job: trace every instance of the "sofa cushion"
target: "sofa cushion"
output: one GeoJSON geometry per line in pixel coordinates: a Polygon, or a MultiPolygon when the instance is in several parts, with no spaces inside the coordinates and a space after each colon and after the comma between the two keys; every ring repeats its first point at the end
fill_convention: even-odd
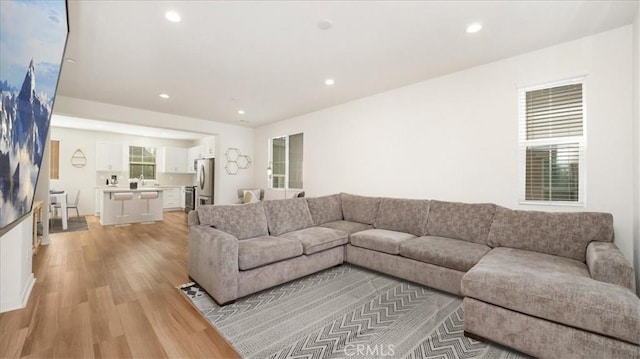
{"type": "Polygon", "coordinates": [[[607,213],[586,212],[560,213],[515,210],[499,207],[496,212],[494,220],[488,238],[488,244],[493,247],[507,247],[533,251],[565,257],[585,262],[587,245],[592,241],[613,242],[613,218],[611,214],[607,213]]]}
{"type": "Polygon", "coordinates": [[[252,203],[243,205],[205,205],[197,207],[198,218],[201,225],[208,225],[233,235],[239,239],[243,239],[268,235],[267,219],[265,213],[262,203],[252,203]]]}
{"type": "Polygon", "coordinates": [[[486,244],[489,231],[493,218],[496,206],[493,204],[478,204],[466,203],[446,202],[431,200],[430,205],[427,226],[427,234],[436,236],[453,238],[481,244],[486,244]]]}
{"type": "Polygon", "coordinates": [[[238,266],[240,270],[248,270],[268,264],[299,256],[303,254],[303,245],[298,241],[279,237],[263,236],[239,241],[238,246],[238,266]]]}
{"type": "Polygon", "coordinates": [[[280,238],[285,238],[300,241],[303,246],[304,254],[308,255],[331,248],[346,244],[348,240],[348,233],[324,227],[313,227],[287,233],[280,236],[280,238]]]}
{"type": "Polygon", "coordinates": [[[354,246],[365,248],[391,254],[398,254],[399,252],[400,244],[405,241],[416,237],[415,235],[408,233],[393,231],[382,229],[371,229],[352,234],[350,237],[350,243],[354,246]]]}
{"type": "Polygon", "coordinates": [[[373,229],[372,225],[356,222],[347,221],[343,220],[328,222],[319,226],[334,229],[351,234],[369,229],[373,229]]]}
{"type": "Polygon", "coordinates": [[[375,222],[380,202],[380,198],[372,197],[367,197],[341,193],[341,199],[343,216],[344,220],[363,223],[373,225],[375,222]]]}
{"type": "Polygon", "coordinates": [[[462,279],[462,291],[463,295],[502,307],[566,325],[640,344],[640,299],[632,292],[624,287],[591,279],[586,264],[572,259],[540,253],[509,248],[495,248],[481,259],[462,279]]]}
{"type": "Polygon", "coordinates": [[[429,200],[405,199],[382,198],[379,207],[375,222],[375,227],[377,228],[409,233],[419,236],[425,235],[426,226],[429,207],[429,200]]]}
{"type": "Polygon", "coordinates": [[[273,236],[277,236],[289,232],[314,226],[305,198],[293,198],[295,199],[273,200],[263,202],[268,223],[269,233],[273,236]]]}
{"type": "Polygon", "coordinates": [[[399,253],[401,256],[417,260],[423,262],[433,264],[452,269],[465,272],[472,268],[481,258],[491,250],[489,246],[482,244],[474,243],[456,239],[433,236],[426,236],[408,240],[400,244],[400,249],[399,253]]]}
{"type": "Polygon", "coordinates": [[[328,222],[341,220],[343,219],[341,199],[340,194],[333,195],[314,198],[307,198],[307,202],[313,221],[315,225],[320,225],[328,222]]]}

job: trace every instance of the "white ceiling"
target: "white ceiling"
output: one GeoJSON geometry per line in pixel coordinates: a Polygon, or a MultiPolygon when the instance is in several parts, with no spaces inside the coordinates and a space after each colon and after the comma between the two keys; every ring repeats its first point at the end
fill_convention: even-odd
{"type": "Polygon", "coordinates": [[[69,1],[70,33],[65,57],[77,59],[76,63],[64,62],[58,90],[60,95],[253,127],[280,120],[478,65],[575,39],[632,23],[638,4],[637,0],[586,1],[215,1],[69,1]],[[166,10],[176,10],[182,17],[181,23],[171,23],[164,18],[166,10]],[[485,28],[477,34],[467,34],[464,29],[472,22],[481,22],[485,28]],[[321,31],[317,25],[324,19],[331,19],[333,28],[321,31]],[[337,83],[331,87],[324,86],[324,79],[332,77],[337,83]],[[161,92],[172,96],[166,100],[159,98],[161,92]],[[236,114],[240,107],[246,111],[245,115],[236,114]]]}

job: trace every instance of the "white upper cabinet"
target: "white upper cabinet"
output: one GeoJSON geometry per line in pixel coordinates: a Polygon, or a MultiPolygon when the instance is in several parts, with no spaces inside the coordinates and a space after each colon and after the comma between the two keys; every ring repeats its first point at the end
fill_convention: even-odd
{"type": "Polygon", "coordinates": [[[215,136],[209,136],[211,137],[206,137],[201,143],[200,148],[201,146],[201,158],[211,158],[215,157],[215,136]]]}
{"type": "Polygon", "coordinates": [[[159,171],[165,173],[190,173],[188,169],[193,166],[188,165],[188,148],[163,147],[159,171]]]}
{"type": "Polygon", "coordinates": [[[97,171],[123,171],[124,165],[124,149],[123,145],[118,143],[99,142],[97,143],[96,168],[97,171]]]}
{"type": "Polygon", "coordinates": [[[200,155],[200,150],[201,150],[200,146],[193,146],[195,147],[191,147],[188,149],[187,160],[187,164],[188,166],[187,171],[190,173],[196,173],[196,170],[194,164],[195,160],[201,158],[200,155]]]}

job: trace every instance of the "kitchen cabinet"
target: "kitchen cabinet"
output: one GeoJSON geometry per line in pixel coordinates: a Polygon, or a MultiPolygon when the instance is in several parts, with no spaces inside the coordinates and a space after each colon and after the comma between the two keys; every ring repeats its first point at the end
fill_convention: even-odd
{"type": "Polygon", "coordinates": [[[200,144],[189,149],[189,157],[193,160],[207,158],[211,158],[215,157],[215,136],[209,136],[211,137],[206,137],[200,140],[200,144]]]}
{"type": "Polygon", "coordinates": [[[215,157],[215,136],[211,136],[203,139],[200,145],[200,158],[211,158],[215,157]]]}
{"type": "Polygon", "coordinates": [[[167,173],[188,173],[188,148],[162,147],[162,160],[160,164],[160,172],[167,173]]]}
{"type": "Polygon", "coordinates": [[[180,202],[181,198],[181,187],[165,187],[163,195],[163,210],[174,210],[179,209],[184,205],[180,202]]]}
{"type": "Polygon", "coordinates": [[[124,167],[124,148],[122,144],[119,143],[97,142],[96,161],[96,171],[123,171],[124,167]]]}
{"type": "Polygon", "coordinates": [[[201,150],[200,146],[195,146],[188,149],[187,158],[187,167],[188,165],[187,172],[189,173],[196,174],[195,161],[200,158],[200,154],[201,150]]]}

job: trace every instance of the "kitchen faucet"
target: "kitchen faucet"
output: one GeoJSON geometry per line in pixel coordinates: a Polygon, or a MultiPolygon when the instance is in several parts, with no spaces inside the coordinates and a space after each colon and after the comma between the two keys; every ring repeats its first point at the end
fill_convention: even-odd
{"type": "Polygon", "coordinates": [[[142,173],[139,178],[140,184],[142,186],[144,186],[144,177],[142,173]]]}

